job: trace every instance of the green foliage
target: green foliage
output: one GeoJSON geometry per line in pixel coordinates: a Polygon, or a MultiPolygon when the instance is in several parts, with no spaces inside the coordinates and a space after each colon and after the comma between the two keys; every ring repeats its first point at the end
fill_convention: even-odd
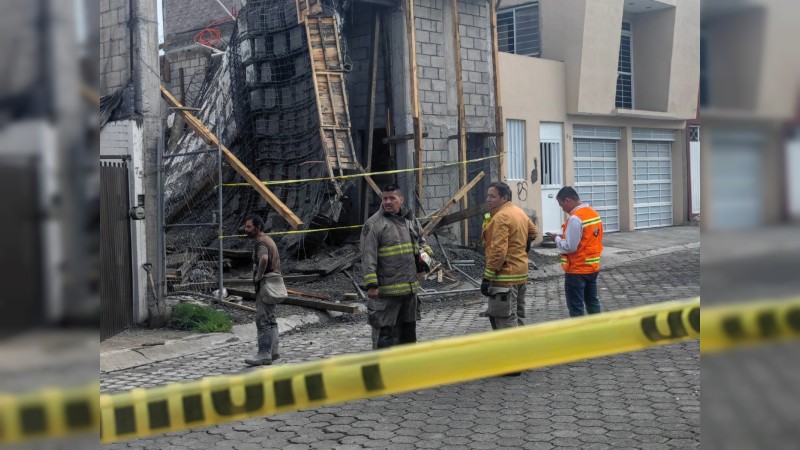
{"type": "Polygon", "coordinates": [[[169,322],[169,327],[178,330],[189,330],[201,333],[226,332],[230,331],[232,327],[231,317],[228,313],[190,303],[180,303],[172,308],[171,315],[169,322]]]}

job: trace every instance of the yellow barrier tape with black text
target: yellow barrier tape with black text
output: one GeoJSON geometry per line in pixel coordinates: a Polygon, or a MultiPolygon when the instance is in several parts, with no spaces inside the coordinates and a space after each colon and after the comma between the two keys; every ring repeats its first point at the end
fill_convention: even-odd
{"type": "Polygon", "coordinates": [[[567,363],[701,338],[701,353],[706,354],[743,345],[800,338],[800,297],[789,300],[706,308],[700,316],[700,300],[669,302],[572,319],[567,319],[495,332],[481,333],[356,354],[338,356],[322,360],[267,368],[240,375],[221,376],[113,394],[102,394],[97,405],[98,385],[68,390],[51,389],[20,395],[0,394],[0,443],[97,432],[102,422],[101,441],[111,442],[301,409],[473,380],[505,373],[567,363]]]}

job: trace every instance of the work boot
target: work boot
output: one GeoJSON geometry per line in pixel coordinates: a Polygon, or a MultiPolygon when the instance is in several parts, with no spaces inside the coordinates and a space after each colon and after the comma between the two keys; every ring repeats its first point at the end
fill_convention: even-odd
{"type": "Polygon", "coordinates": [[[272,350],[273,338],[271,330],[258,330],[258,352],[256,356],[252,358],[245,359],[245,363],[251,366],[270,365],[272,364],[272,350]]]}
{"type": "Polygon", "coordinates": [[[252,358],[245,359],[245,363],[251,366],[271,365],[273,359],[271,355],[264,355],[258,354],[252,358]]]}
{"type": "Polygon", "coordinates": [[[273,361],[280,358],[279,349],[279,331],[277,325],[272,328],[271,332],[272,338],[271,352],[273,361]]]}

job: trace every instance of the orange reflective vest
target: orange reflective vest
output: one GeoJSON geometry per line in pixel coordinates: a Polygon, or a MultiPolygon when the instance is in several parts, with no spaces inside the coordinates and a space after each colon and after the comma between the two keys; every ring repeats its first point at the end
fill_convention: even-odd
{"type": "MultiPolygon", "coordinates": [[[[588,274],[598,272],[600,268],[600,255],[603,248],[602,243],[603,231],[601,219],[600,215],[592,207],[586,207],[575,210],[573,215],[582,221],[582,235],[577,249],[574,253],[561,255],[561,264],[563,269],[566,273],[581,274],[588,274]]],[[[562,223],[562,235],[565,237],[567,222],[562,223]]]]}

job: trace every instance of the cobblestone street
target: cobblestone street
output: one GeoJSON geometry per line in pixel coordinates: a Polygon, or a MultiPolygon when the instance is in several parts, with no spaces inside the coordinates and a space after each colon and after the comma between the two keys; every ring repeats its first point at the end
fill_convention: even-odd
{"type": "MultiPolygon", "coordinates": [[[[697,341],[525,372],[520,377],[487,379],[421,391],[352,402],[264,418],[258,418],[103,446],[109,449],[214,449],[409,448],[532,448],[574,447],[589,449],[616,448],[686,448],[700,446],[700,361],[697,341]]],[[[614,310],[700,295],[699,248],[634,261],[602,271],[599,279],[601,304],[605,310],[614,310]]],[[[107,393],[248,370],[241,361],[254,350],[254,343],[222,345],[215,350],[101,375],[101,390],[107,393]]],[[[281,336],[281,363],[293,363],[370,349],[370,330],[365,321],[340,321],[322,326],[312,327],[281,336]]],[[[483,309],[479,294],[423,303],[423,319],[418,325],[418,338],[423,341],[489,330],[488,320],[478,315],[483,309]]],[[[529,282],[526,323],[545,322],[567,317],[562,277],[529,282]]]]}

